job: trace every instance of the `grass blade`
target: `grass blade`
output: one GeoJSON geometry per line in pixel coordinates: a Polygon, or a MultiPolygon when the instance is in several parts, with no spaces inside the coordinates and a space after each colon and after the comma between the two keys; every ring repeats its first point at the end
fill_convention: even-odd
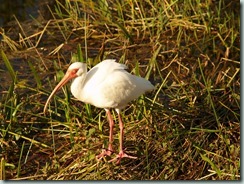
{"type": "Polygon", "coordinates": [[[3,50],[1,52],[2,58],[5,64],[5,66],[6,66],[9,73],[12,79],[12,80],[16,82],[16,73],[15,73],[13,68],[9,60],[3,50]]]}
{"type": "Polygon", "coordinates": [[[81,46],[82,45],[78,44],[77,53],[78,61],[80,62],[84,62],[83,54],[82,53],[81,46]]]}
{"type": "Polygon", "coordinates": [[[209,158],[202,154],[200,154],[203,160],[209,163],[213,169],[213,171],[214,169],[219,176],[221,175],[221,171],[220,170],[209,158]]]}
{"type": "Polygon", "coordinates": [[[5,160],[3,156],[1,159],[0,172],[0,180],[5,180],[5,160]]]}
{"type": "Polygon", "coordinates": [[[28,63],[33,75],[34,75],[35,80],[38,88],[41,88],[42,87],[42,83],[40,78],[36,70],[30,61],[28,59],[28,63]]]}

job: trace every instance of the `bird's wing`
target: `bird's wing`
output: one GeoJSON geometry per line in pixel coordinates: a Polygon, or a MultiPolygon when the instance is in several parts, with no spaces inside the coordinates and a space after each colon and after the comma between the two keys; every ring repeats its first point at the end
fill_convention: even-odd
{"type": "Polygon", "coordinates": [[[85,86],[83,86],[89,88],[93,88],[93,89],[101,83],[112,73],[117,70],[123,70],[127,68],[127,66],[126,65],[115,62],[116,61],[112,59],[108,59],[101,62],[95,66],[87,73],[85,81],[85,86]]]}
{"type": "Polygon", "coordinates": [[[108,77],[111,76],[114,71],[126,71],[123,69],[127,69],[126,65],[125,65],[115,62],[115,60],[109,59],[101,62],[92,68],[87,74],[83,84],[84,84],[81,91],[80,95],[78,99],[79,99],[84,102],[89,103],[95,106],[103,108],[102,103],[96,102],[100,100],[98,94],[105,90],[106,89],[102,89],[102,85],[100,84],[105,84],[108,77]],[[100,92],[98,90],[99,88],[100,92]]]}
{"type": "Polygon", "coordinates": [[[124,70],[118,70],[113,72],[109,75],[107,77],[104,81],[97,86],[96,91],[93,92],[93,96],[96,96],[96,101],[94,105],[99,107],[106,108],[116,108],[120,109],[124,107],[131,101],[137,98],[146,91],[149,90],[153,89],[153,87],[150,82],[146,80],[143,78],[132,75],[124,70]]]}
{"type": "Polygon", "coordinates": [[[97,107],[104,108],[115,108],[120,109],[124,107],[131,101],[135,99],[145,92],[145,91],[152,90],[154,86],[150,82],[143,78],[132,75],[125,70],[127,68],[125,65],[118,63],[113,60],[105,60],[94,67],[88,72],[85,80],[82,92],[83,97],[80,97],[81,101],[92,104],[97,107]]]}

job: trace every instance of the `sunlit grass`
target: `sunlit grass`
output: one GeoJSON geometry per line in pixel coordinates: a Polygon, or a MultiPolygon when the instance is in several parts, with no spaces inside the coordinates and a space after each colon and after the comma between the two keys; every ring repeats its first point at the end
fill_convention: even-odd
{"type": "MultiPolygon", "coordinates": [[[[41,30],[26,31],[23,23],[17,22],[20,31],[18,40],[13,40],[7,31],[2,31],[1,56],[4,66],[0,71],[2,75],[9,76],[6,83],[1,84],[0,126],[1,142],[1,179],[95,180],[177,180],[181,179],[212,180],[240,180],[240,35],[239,31],[240,19],[238,12],[228,10],[240,6],[239,2],[213,1],[173,1],[169,0],[159,1],[113,1],[107,0],[97,1],[57,1],[54,8],[49,7],[52,18],[47,21],[32,20],[42,25],[41,30]],[[125,108],[122,116],[125,123],[125,147],[127,152],[139,158],[135,160],[123,159],[120,165],[108,163],[109,157],[98,162],[95,157],[108,143],[109,127],[104,110],[78,101],[71,95],[69,85],[55,95],[50,104],[47,116],[43,115],[43,107],[48,96],[56,84],[62,77],[69,64],[74,61],[87,62],[88,70],[105,58],[115,58],[118,62],[127,64],[130,73],[144,77],[152,82],[157,87],[154,91],[139,98],[125,108]],[[17,66],[14,60],[21,57],[21,63],[17,66]]],[[[116,113],[112,112],[115,120],[114,149],[118,152],[119,144],[119,129],[116,113]]]]}

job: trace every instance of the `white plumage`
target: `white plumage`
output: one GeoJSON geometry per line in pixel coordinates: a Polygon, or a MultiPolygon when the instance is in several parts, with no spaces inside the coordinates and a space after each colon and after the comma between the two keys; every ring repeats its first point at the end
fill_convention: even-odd
{"type": "Polygon", "coordinates": [[[94,67],[87,73],[87,67],[85,63],[77,62],[70,65],[64,77],[55,88],[49,97],[45,105],[44,110],[44,114],[51,98],[55,93],[59,89],[71,79],[74,79],[71,85],[71,91],[75,98],[83,102],[91,104],[97,107],[105,109],[109,120],[110,126],[109,148],[101,153],[97,158],[101,158],[106,155],[110,155],[113,153],[112,144],[113,125],[114,125],[111,114],[109,109],[114,107],[117,112],[119,117],[120,129],[121,133],[120,148],[120,152],[114,160],[118,158],[118,164],[123,157],[136,158],[125,154],[122,147],[123,131],[123,125],[122,120],[120,114],[120,110],[126,106],[129,102],[137,98],[145,92],[153,90],[154,86],[147,80],[143,78],[133,75],[129,73],[124,69],[128,68],[123,64],[118,63],[112,59],[108,59],[101,62],[94,67]]]}
{"type": "Polygon", "coordinates": [[[79,71],[81,75],[75,78],[71,86],[71,91],[74,96],[79,100],[83,102],[88,103],[100,108],[110,108],[121,109],[125,107],[129,102],[135,99],[145,92],[153,89],[154,87],[150,82],[140,77],[133,75],[129,73],[124,69],[128,68],[123,64],[117,63],[113,60],[108,59],[101,62],[94,67],[86,74],[86,64],[78,62],[79,63],[74,63],[69,67],[72,68],[73,66],[82,68],[79,71]]]}

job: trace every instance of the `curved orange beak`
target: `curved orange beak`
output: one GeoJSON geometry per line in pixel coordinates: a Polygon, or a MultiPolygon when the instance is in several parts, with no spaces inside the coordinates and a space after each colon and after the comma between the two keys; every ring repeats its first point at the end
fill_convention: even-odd
{"type": "Polygon", "coordinates": [[[45,114],[46,112],[47,107],[53,95],[63,86],[70,80],[76,77],[77,77],[76,72],[76,70],[68,70],[62,79],[54,89],[47,100],[44,107],[43,113],[45,114]]]}

